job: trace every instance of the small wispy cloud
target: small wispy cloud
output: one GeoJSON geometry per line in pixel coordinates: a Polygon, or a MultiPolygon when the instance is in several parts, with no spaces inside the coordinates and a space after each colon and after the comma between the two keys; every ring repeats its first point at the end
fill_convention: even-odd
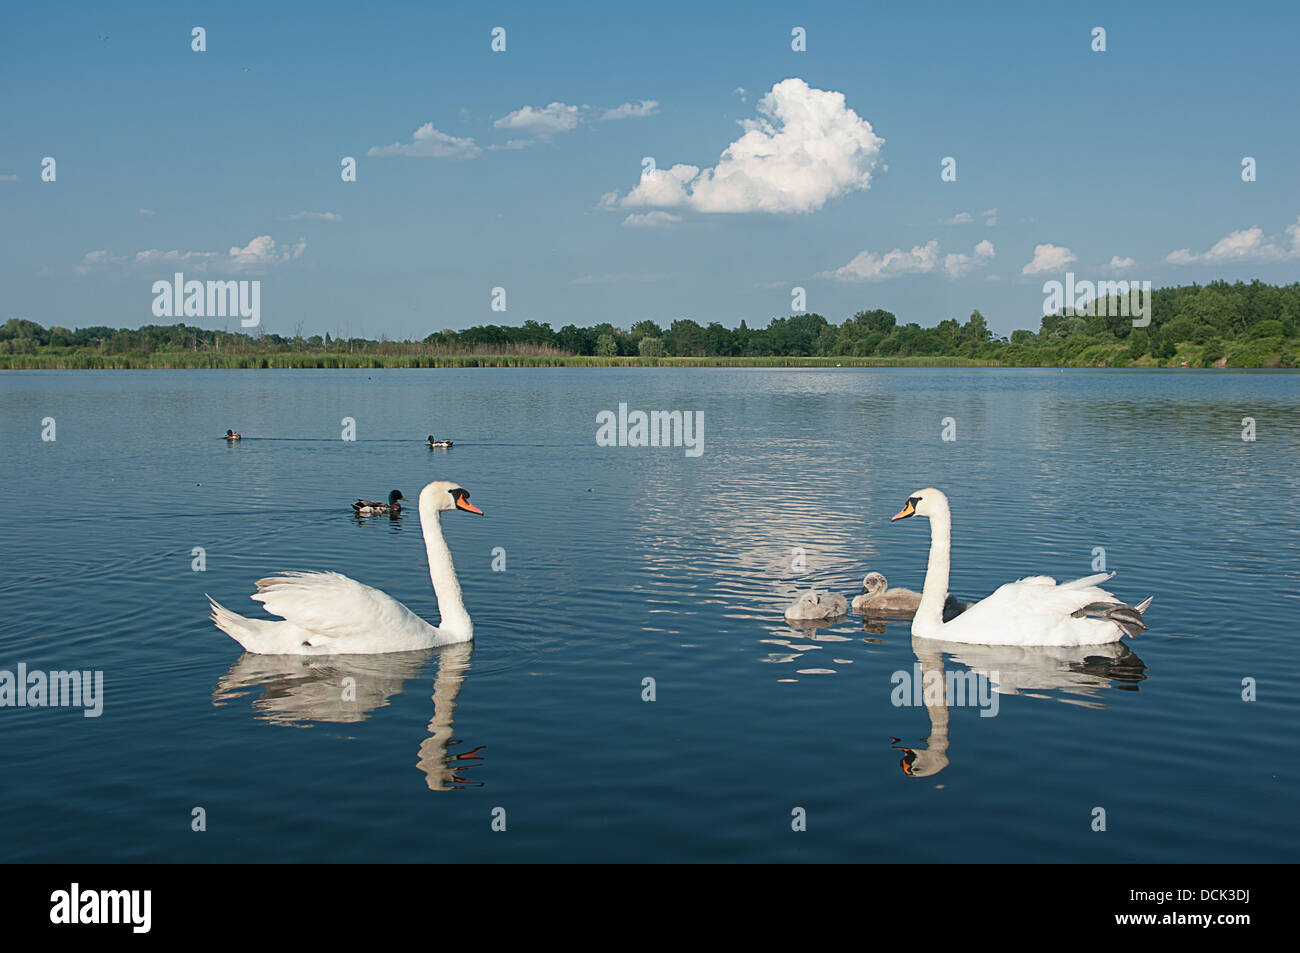
{"type": "Polygon", "coordinates": [[[662,211],[652,211],[644,214],[631,213],[622,221],[622,226],[629,227],[667,227],[682,220],[681,216],[662,211]]]}
{"type": "Polygon", "coordinates": [[[645,283],[661,281],[666,279],[667,275],[648,273],[614,273],[599,275],[589,274],[573,280],[570,284],[579,285],[591,285],[627,282],[641,282],[645,283]]]}
{"type": "Polygon", "coordinates": [[[114,255],[107,250],[101,249],[87,252],[83,257],[80,263],[73,268],[78,275],[84,275],[99,267],[118,265],[125,263],[127,259],[122,256],[114,255]]]}
{"type": "Polygon", "coordinates": [[[578,126],[580,119],[578,106],[565,104],[557,101],[542,107],[534,107],[526,105],[494,121],[493,128],[519,131],[535,137],[546,137],[570,131],[578,126]]]}
{"type": "Polygon", "coordinates": [[[1122,257],[1118,255],[1114,255],[1108,263],[1104,267],[1113,272],[1120,272],[1129,270],[1134,266],[1135,262],[1134,258],[1130,257],[1122,257]]]}
{"type": "Polygon", "coordinates": [[[340,214],[329,212],[299,211],[288,216],[283,220],[292,221],[314,221],[337,222],[343,220],[340,214]]]}
{"type": "Polygon", "coordinates": [[[616,120],[630,118],[640,118],[654,115],[659,112],[660,102],[653,100],[643,100],[638,104],[626,102],[619,106],[604,111],[599,118],[603,120],[616,120]]]}
{"type": "Polygon", "coordinates": [[[211,270],[246,271],[262,271],[302,257],[308,244],[302,237],[291,243],[280,245],[269,235],[254,237],[244,246],[232,246],[225,252],[147,249],[137,252],[130,257],[113,253],[104,249],[88,252],[73,270],[79,275],[85,275],[100,269],[126,265],[146,267],[162,266],[179,267],[198,272],[211,270]]]}
{"type": "Polygon", "coordinates": [[[468,159],[478,156],[483,151],[471,137],[457,137],[441,132],[434,128],[432,122],[428,122],[416,129],[409,143],[396,142],[386,146],[373,146],[367,151],[367,155],[373,157],[406,157],[429,158],[468,159]]]}
{"type": "Polygon", "coordinates": [[[952,218],[944,220],[941,224],[950,225],[961,225],[973,223],[976,217],[983,219],[986,227],[996,226],[998,209],[994,208],[978,212],[973,214],[963,211],[956,213],[952,218]]]}
{"type": "Polygon", "coordinates": [[[154,210],[145,208],[138,209],[138,214],[142,217],[152,217],[156,214],[154,210]]]}
{"type": "Polygon", "coordinates": [[[0,182],[16,182],[20,181],[20,177],[16,174],[6,173],[0,173],[0,182]]]}

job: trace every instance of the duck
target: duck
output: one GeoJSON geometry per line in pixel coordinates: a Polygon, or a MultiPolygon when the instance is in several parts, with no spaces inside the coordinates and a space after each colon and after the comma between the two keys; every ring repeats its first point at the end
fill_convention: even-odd
{"type": "Polygon", "coordinates": [[[795,600],[785,611],[784,615],[787,620],[802,620],[836,618],[847,614],[847,602],[844,596],[832,593],[824,594],[813,589],[798,595],[795,600]]]}
{"type": "Polygon", "coordinates": [[[911,493],[902,510],[891,518],[891,523],[918,515],[930,519],[931,543],[923,592],[912,623],[912,636],[965,644],[1041,646],[1103,645],[1119,641],[1126,635],[1132,639],[1148,628],[1143,617],[1153,600],[1153,596],[1133,607],[1098,585],[1114,577],[1115,572],[1103,572],[1060,584],[1049,575],[1030,576],[1005,584],[949,621],[943,620],[943,607],[948,595],[951,540],[951,514],[947,496],[931,486],[911,493]]]}
{"type": "Polygon", "coordinates": [[[228,429],[224,435],[224,439],[231,441],[237,441],[242,439],[241,434],[230,429],[228,429]]]}
{"type": "Polygon", "coordinates": [[[427,438],[428,445],[431,449],[436,448],[451,448],[453,445],[453,441],[446,439],[435,439],[431,434],[427,438]]]}
{"type": "MultiPolygon", "coordinates": [[[[864,577],[860,594],[854,597],[851,604],[853,610],[861,614],[880,617],[907,618],[914,616],[921,600],[921,594],[906,588],[889,588],[885,576],[879,572],[871,571],[864,577]]],[[[968,604],[960,602],[949,593],[944,605],[944,618],[948,619],[959,614],[967,608],[968,604]]]]}
{"type": "Polygon", "coordinates": [[[258,580],[252,598],[281,620],[261,620],[242,617],[207,595],[213,623],[250,653],[268,655],[355,655],[410,651],[472,641],[473,625],[464,604],[461,589],[441,526],[441,513],[459,511],[482,515],[484,511],[469,502],[470,492],[454,482],[438,481],[425,485],[418,498],[417,508],[440,619],[436,628],[386,593],[336,572],[287,572],[258,580]]]}
{"type": "Polygon", "coordinates": [[[351,505],[357,515],[371,515],[394,514],[400,513],[402,509],[401,502],[406,500],[400,490],[393,490],[389,492],[387,504],[374,501],[359,499],[351,505]]]}

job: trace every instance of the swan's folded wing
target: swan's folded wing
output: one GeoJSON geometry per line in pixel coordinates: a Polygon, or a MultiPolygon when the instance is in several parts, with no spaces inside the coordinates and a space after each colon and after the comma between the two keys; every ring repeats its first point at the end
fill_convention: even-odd
{"type": "Polygon", "coordinates": [[[394,629],[419,617],[385,593],[341,574],[330,572],[292,572],[257,580],[257,591],[251,598],[262,603],[268,611],[324,638],[337,638],[394,629]]]}
{"type": "Polygon", "coordinates": [[[1072,588],[1068,585],[1057,585],[1047,577],[1029,577],[1000,587],[989,596],[970,607],[953,622],[965,625],[977,625],[1046,616],[1061,618],[1069,617],[1079,609],[1094,603],[1121,604],[1113,594],[1094,586],[1072,588]]]}

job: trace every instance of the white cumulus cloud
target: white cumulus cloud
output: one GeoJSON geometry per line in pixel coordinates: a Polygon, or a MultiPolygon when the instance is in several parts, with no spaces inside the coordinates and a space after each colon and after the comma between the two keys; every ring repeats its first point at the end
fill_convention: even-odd
{"type": "Polygon", "coordinates": [[[414,131],[411,143],[396,142],[386,146],[374,146],[368,150],[367,155],[374,157],[387,157],[398,156],[409,157],[465,159],[477,157],[482,151],[472,138],[455,137],[436,130],[430,121],[414,131]]]}
{"type": "Polygon", "coordinates": [[[301,257],[306,248],[306,241],[301,238],[289,245],[280,246],[269,236],[254,237],[245,247],[232,246],[227,253],[231,266],[237,270],[257,269],[269,267],[301,257]]]}
{"type": "Polygon", "coordinates": [[[1078,259],[1072,251],[1066,247],[1046,243],[1036,245],[1032,260],[1022,268],[1021,275],[1028,275],[1062,270],[1070,263],[1078,259]]]}
{"type": "Polygon", "coordinates": [[[863,250],[847,264],[833,271],[819,273],[816,277],[828,277],[843,281],[878,281],[909,274],[922,274],[932,272],[938,263],[938,240],[932,240],[923,245],[918,245],[907,251],[897,248],[882,255],[863,250]]]}
{"type": "Polygon", "coordinates": [[[944,221],[943,224],[956,225],[968,224],[973,222],[973,217],[970,213],[964,212],[958,212],[950,219],[944,221]]]}
{"type": "Polygon", "coordinates": [[[958,278],[968,273],[977,266],[988,262],[996,255],[993,243],[987,240],[981,240],[974,248],[971,255],[956,253],[950,253],[945,257],[943,267],[950,278],[958,278]]]}
{"type": "Polygon", "coordinates": [[[1276,262],[1300,257],[1300,217],[1297,222],[1285,227],[1283,235],[1269,237],[1257,226],[1232,232],[1220,239],[1204,253],[1195,254],[1186,248],[1175,251],[1166,256],[1166,262],[1177,265],[1200,263],[1224,264],[1235,263],[1263,263],[1276,262]]]}
{"type": "Polygon", "coordinates": [[[1136,261],[1131,257],[1122,257],[1118,255],[1114,255],[1106,267],[1113,272],[1121,272],[1132,268],[1136,261]]]}
{"type": "Polygon", "coordinates": [[[870,124],[847,106],[843,93],[812,88],[802,79],[790,78],[775,84],[756,106],[761,118],[741,121],[744,134],[725,149],[714,167],[704,169],[683,163],[642,176],[641,182],[620,200],[625,207],[683,207],[707,213],[807,213],[822,208],[830,199],[869,187],[885,140],[875,135],[870,124]]]}
{"type": "Polygon", "coordinates": [[[984,240],[977,243],[970,254],[950,253],[941,258],[938,240],[931,240],[925,244],[913,246],[910,251],[899,248],[880,254],[867,250],[861,252],[847,264],[837,269],[820,273],[815,276],[849,282],[873,282],[914,274],[930,274],[940,267],[949,278],[958,278],[981,266],[987,265],[996,255],[992,241],[984,240]]]}

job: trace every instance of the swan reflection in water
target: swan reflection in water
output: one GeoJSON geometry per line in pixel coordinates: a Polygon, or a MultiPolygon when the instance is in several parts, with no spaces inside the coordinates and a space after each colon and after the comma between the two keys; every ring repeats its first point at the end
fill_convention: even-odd
{"type": "Polygon", "coordinates": [[[1146,665],[1125,645],[1118,642],[1077,647],[976,645],[913,637],[911,645],[919,663],[923,685],[933,685],[933,690],[922,694],[931,726],[926,749],[915,749],[894,743],[894,748],[904,753],[899,765],[907,776],[919,778],[935,775],[949,765],[949,715],[948,680],[944,665],[944,654],[951,656],[951,661],[987,679],[994,693],[1048,699],[1056,697],[1041,692],[1060,692],[1058,700],[1093,708],[1105,708],[1103,690],[1111,688],[1136,692],[1138,683],[1146,678],[1146,665]]]}
{"type": "Polygon", "coordinates": [[[433,688],[434,712],[418,750],[417,764],[431,790],[443,791],[484,785],[465,778],[462,774],[482,761],[483,745],[455,755],[448,750],[462,742],[452,738],[454,710],[469,666],[474,643],[466,642],[433,649],[370,655],[335,655],[297,656],[242,654],[213,690],[213,705],[221,706],[260,688],[262,692],[251,701],[255,717],[264,723],[300,727],[323,723],[348,724],[364,721],[406,689],[406,683],[419,676],[431,658],[438,657],[438,669],[433,688]]]}

